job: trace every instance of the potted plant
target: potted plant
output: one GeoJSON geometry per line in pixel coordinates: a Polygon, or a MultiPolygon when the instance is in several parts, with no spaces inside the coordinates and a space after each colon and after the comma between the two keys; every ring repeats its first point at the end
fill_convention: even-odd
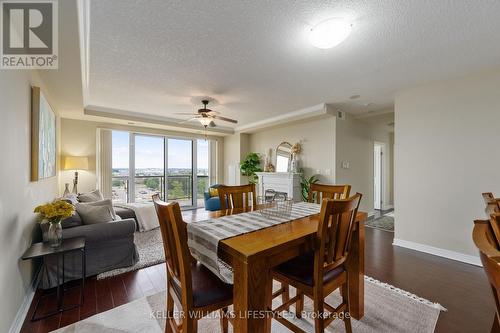
{"type": "Polygon", "coordinates": [[[62,242],[62,230],[61,221],[66,218],[72,216],[74,212],[74,206],[65,201],[61,200],[57,200],[50,203],[38,206],[34,209],[34,213],[38,213],[40,223],[50,223],[47,235],[48,241],[50,245],[55,248],[59,247],[62,242]]]}
{"type": "Polygon", "coordinates": [[[304,175],[303,170],[301,170],[300,178],[301,192],[303,201],[307,202],[308,200],[309,192],[311,184],[317,183],[319,180],[315,175],[311,176],[312,177],[306,178],[304,175]]]}
{"type": "Polygon", "coordinates": [[[260,166],[261,162],[261,158],[260,158],[259,154],[258,154],[254,152],[250,152],[246,157],[240,164],[240,168],[242,175],[247,176],[248,178],[248,183],[253,184],[257,183],[257,179],[258,179],[257,175],[254,173],[259,172],[263,171],[262,170],[260,166]]]}

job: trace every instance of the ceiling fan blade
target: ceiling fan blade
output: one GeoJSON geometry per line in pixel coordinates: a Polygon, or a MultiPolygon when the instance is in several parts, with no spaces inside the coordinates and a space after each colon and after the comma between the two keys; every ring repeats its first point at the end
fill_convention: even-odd
{"type": "Polygon", "coordinates": [[[172,113],[175,115],[186,115],[195,116],[199,114],[195,113],[172,113]]]}
{"type": "Polygon", "coordinates": [[[237,124],[238,122],[237,120],[233,120],[233,119],[223,117],[214,115],[209,115],[210,118],[217,119],[224,121],[225,121],[237,124]]]}
{"type": "Polygon", "coordinates": [[[214,110],[210,110],[212,111],[208,112],[208,114],[213,114],[216,115],[221,113],[219,112],[214,110]]]}
{"type": "Polygon", "coordinates": [[[197,119],[201,117],[195,117],[185,120],[179,122],[179,124],[181,124],[189,122],[197,119]]]}

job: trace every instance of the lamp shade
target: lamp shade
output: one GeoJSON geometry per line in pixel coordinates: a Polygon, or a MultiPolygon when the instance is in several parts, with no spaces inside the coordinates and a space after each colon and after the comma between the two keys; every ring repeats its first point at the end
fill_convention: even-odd
{"type": "Polygon", "coordinates": [[[88,157],[74,156],[68,156],[64,157],[64,164],[63,169],[66,170],[88,170],[88,157]]]}

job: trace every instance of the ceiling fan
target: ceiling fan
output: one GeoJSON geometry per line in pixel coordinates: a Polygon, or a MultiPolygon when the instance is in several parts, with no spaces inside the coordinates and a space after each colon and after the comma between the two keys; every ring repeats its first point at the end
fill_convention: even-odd
{"type": "Polygon", "coordinates": [[[198,110],[198,112],[194,114],[190,113],[174,113],[177,115],[186,115],[195,116],[187,120],[180,122],[182,123],[190,121],[197,119],[205,128],[210,127],[215,127],[216,125],[213,119],[220,120],[230,122],[236,124],[238,123],[237,120],[232,119],[220,116],[218,112],[207,108],[209,100],[202,100],[204,107],[198,110]]]}

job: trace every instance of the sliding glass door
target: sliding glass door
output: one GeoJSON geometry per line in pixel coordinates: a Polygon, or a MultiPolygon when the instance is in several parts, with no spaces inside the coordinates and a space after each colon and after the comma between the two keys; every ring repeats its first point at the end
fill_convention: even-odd
{"type": "Polygon", "coordinates": [[[203,207],[203,193],[208,190],[210,183],[210,169],[211,163],[210,142],[202,139],[179,138],[113,131],[112,135],[113,175],[113,200],[119,202],[151,202],[153,194],[159,194],[162,200],[171,201],[177,201],[184,208],[203,207]]]}
{"type": "Polygon", "coordinates": [[[185,139],[167,138],[167,157],[166,163],[168,168],[167,177],[167,185],[168,201],[177,201],[182,206],[194,206],[193,199],[193,190],[194,186],[193,181],[193,140],[189,139],[185,139]]]}
{"type": "Polygon", "coordinates": [[[134,166],[135,170],[134,175],[133,190],[135,202],[147,202],[152,201],[152,195],[159,194],[161,199],[164,200],[165,176],[164,141],[164,137],[139,135],[135,135],[134,153],[134,166]]]}

